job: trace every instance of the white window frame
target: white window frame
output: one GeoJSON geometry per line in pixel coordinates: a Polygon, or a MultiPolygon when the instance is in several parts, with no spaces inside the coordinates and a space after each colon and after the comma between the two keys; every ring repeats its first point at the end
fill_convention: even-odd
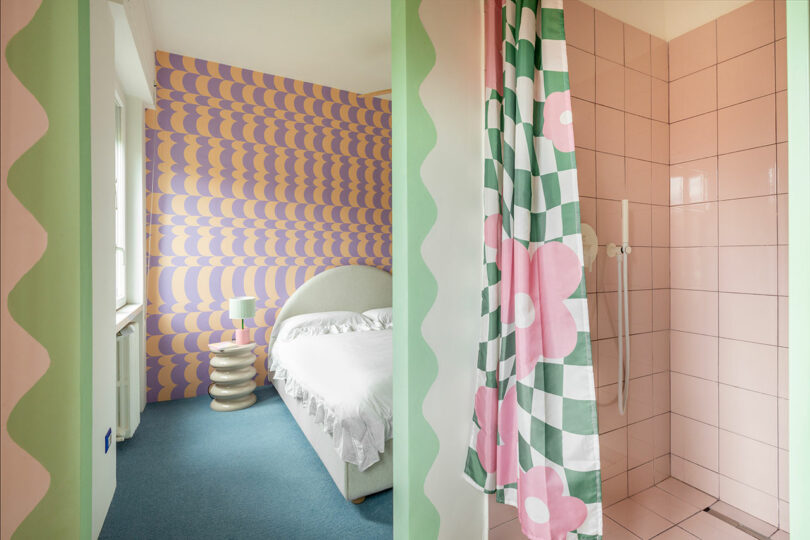
{"type": "Polygon", "coordinates": [[[116,90],[114,97],[114,166],[115,198],[114,202],[115,222],[114,259],[116,279],[116,309],[123,307],[127,302],[127,278],[126,225],[126,142],[125,137],[126,127],[125,122],[126,115],[125,102],[121,93],[116,90]],[[119,276],[119,266],[118,259],[120,251],[123,262],[123,276],[119,276]],[[123,289],[119,291],[119,280],[123,280],[123,289]]]}

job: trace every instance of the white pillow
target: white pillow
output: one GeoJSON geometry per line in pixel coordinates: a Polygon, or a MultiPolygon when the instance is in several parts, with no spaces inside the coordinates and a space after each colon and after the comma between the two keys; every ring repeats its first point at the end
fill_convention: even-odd
{"type": "Polygon", "coordinates": [[[340,333],[359,330],[369,330],[375,327],[374,323],[367,317],[359,313],[350,311],[332,311],[297,315],[282,321],[276,340],[281,341],[289,341],[298,337],[340,333]]]}
{"type": "Polygon", "coordinates": [[[365,311],[363,315],[370,319],[377,326],[384,329],[392,328],[393,324],[393,310],[391,306],[386,308],[377,308],[365,311]]]}

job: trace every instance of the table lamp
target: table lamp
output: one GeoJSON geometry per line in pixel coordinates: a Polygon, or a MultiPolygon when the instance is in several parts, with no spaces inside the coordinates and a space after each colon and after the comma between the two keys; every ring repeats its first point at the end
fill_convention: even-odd
{"type": "Polygon", "coordinates": [[[255,313],[255,297],[244,296],[245,297],[230,298],[229,303],[230,319],[237,319],[241,320],[241,328],[236,330],[235,334],[237,345],[245,345],[250,343],[250,331],[244,327],[244,319],[254,317],[255,313]]]}

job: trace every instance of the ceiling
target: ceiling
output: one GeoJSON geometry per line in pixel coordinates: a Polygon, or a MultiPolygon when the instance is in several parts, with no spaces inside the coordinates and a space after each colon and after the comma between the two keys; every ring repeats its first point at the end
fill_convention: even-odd
{"type": "Polygon", "coordinates": [[[299,0],[147,0],[156,49],[361,93],[390,88],[391,74],[390,2],[383,0],[299,0]]]}
{"type": "Polygon", "coordinates": [[[667,41],[672,39],[704,24],[753,0],[583,0],[583,2],[609,15],[667,41]]]}

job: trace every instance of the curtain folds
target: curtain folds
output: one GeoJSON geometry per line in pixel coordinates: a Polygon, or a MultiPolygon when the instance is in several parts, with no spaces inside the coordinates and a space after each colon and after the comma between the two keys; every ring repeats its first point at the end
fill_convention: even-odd
{"type": "Polygon", "coordinates": [[[486,125],[484,205],[485,213],[481,336],[471,438],[465,469],[466,477],[483,492],[496,494],[497,501],[518,507],[522,531],[531,539],[602,538],[600,459],[584,268],[572,117],[563,18],[562,0],[485,0],[486,125]]]}

